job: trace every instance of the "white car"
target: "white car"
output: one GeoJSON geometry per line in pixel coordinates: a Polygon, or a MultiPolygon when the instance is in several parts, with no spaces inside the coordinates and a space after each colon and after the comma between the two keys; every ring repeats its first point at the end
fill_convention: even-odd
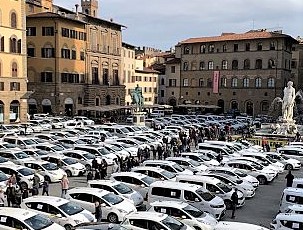
{"type": "Polygon", "coordinates": [[[299,230],[303,229],[303,219],[302,214],[283,213],[281,213],[276,216],[276,217],[272,222],[270,225],[270,229],[273,230],[299,230]]]}
{"type": "Polygon", "coordinates": [[[48,230],[64,230],[65,228],[55,223],[48,218],[42,215],[32,211],[19,208],[1,207],[0,210],[0,229],[3,230],[9,230],[18,229],[35,230],[39,229],[48,230]]]}
{"type": "Polygon", "coordinates": [[[41,160],[38,160],[34,161],[29,161],[24,163],[25,166],[30,168],[34,170],[41,175],[44,176],[44,179],[49,182],[59,182],[62,178],[65,174],[66,175],[65,171],[58,167],[56,164],[41,160]]]}
{"type": "Polygon", "coordinates": [[[96,188],[91,188],[86,187],[82,188],[73,188],[67,191],[66,198],[67,199],[76,203],[87,210],[91,212],[95,212],[95,203],[97,200],[101,204],[102,210],[102,219],[106,219],[109,223],[116,223],[121,222],[124,218],[126,214],[137,211],[135,207],[133,202],[120,196],[110,192],[109,191],[96,188]]]}
{"type": "Polygon", "coordinates": [[[203,154],[201,154],[197,152],[183,152],[185,153],[181,153],[181,155],[182,157],[191,159],[199,162],[209,167],[212,166],[219,166],[220,164],[217,160],[209,158],[209,157],[203,154]]]}
{"type": "Polygon", "coordinates": [[[95,222],[96,220],[92,213],[84,209],[80,206],[68,200],[61,198],[50,196],[33,196],[23,200],[20,206],[24,209],[29,210],[33,210],[38,213],[47,216],[56,223],[64,227],[69,230],[75,226],[81,223],[88,222],[95,222]]]}
{"type": "Polygon", "coordinates": [[[176,174],[170,172],[164,169],[156,167],[140,166],[139,166],[131,169],[132,173],[133,172],[144,174],[149,176],[155,179],[156,180],[167,180],[176,181],[176,174]]]}
{"type": "Polygon", "coordinates": [[[188,225],[196,229],[207,229],[211,230],[218,222],[212,215],[200,210],[193,206],[185,202],[173,201],[156,201],[150,204],[150,206],[151,206],[148,211],[151,212],[155,212],[164,213],[170,215],[183,223],[188,225]]]}
{"type": "Polygon", "coordinates": [[[267,152],[266,154],[270,156],[272,158],[283,163],[286,170],[293,170],[300,169],[301,167],[301,162],[298,160],[291,158],[288,157],[284,155],[280,154],[276,152],[267,152]]]}
{"type": "Polygon", "coordinates": [[[145,166],[158,167],[166,170],[170,172],[174,173],[178,175],[179,174],[186,174],[193,175],[193,173],[191,170],[183,168],[183,167],[176,163],[172,161],[164,160],[147,160],[143,162],[144,167],[145,166]]]}
{"type": "Polygon", "coordinates": [[[141,194],[131,188],[122,182],[109,180],[89,180],[87,183],[89,187],[107,190],[108,191],[120,196],[122,196],[132,201],[137,209],[138,210],[144,209],[145,205],[143,204],[144,200],[141,194]]]}
{"type": "Polygon", "coordinates": [[[63,152],[64,155],[75,159],[81,163],[81,164],[85,165],[86,170],[89,171],[92,169],[92,163],[94,159],[96,159],[98,164],[101,164],[102,160],[102,158],[101,157],[97,157],[94,155],[88,152],[79,150],[71,150],[63,152]]]}
{"type": "Polygon", "coordinates": [[[64,170],[68,177],[73,176],[80,176],[85,174],[86,170],[85,166],[77,161],[76,159],[60,155],[51,155],[44,157],[40,158],[49,162],[54,163],[60,168],[64,170]]]}
{"type": "Polygon", "coordinates": [[[268,228],[259,226],[257,225],[245,223],[237,222],[224,221],[220,221],[215,227],[215,230],[243,230],[241,229],[250,230],[269,230],[268,228]]]}
{"type": "Polygon", "coordinates": [[[24,165],[24,162],[28,161],[35,160],[35,158],[31,157],[21,150],[0,150],[0,156],[1,156],[6,159],[11,161],[16,164],[23,165],[24,165]]]}
{"type": "Polygon", "coordinates": [[[80,116],[75,116],[73,119],[77,121],[81,121],[84,125],[94,125],[95,122],[93,120],[86,118],[88,117],[80,116]]]}
{"type": "Polygon", "coordinates": [[[136,213],[131,213],[126,216],[124,221],[122,222],[121,226],[127,228],[125,229],[140,230],[160,229],[163,230],[180,229],[185,230],[194,230],[194,228],[190,227],[187,225],[182,223],[166,214],[160,213],[153,213],[152,216],[150,212],[134,212],[136,213]]]}
{"type": "Polygon", "coordinates": [[[180,165],[184,168],[188,169],[194,172],[194,173],[204,171],[208,168],[206,165],[200,163],[200,162],[193,160],[189,158],[179,157],[167,157],[166,160],[174,162],[180,165]]]}

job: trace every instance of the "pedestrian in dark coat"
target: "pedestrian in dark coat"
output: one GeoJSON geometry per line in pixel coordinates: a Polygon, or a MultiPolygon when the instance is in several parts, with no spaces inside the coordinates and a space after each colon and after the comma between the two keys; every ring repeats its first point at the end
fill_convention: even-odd
{"type": "Polygon", "coordinates": [[[101,179],[101,177],[99,169],[96,169],[96,170],[95,174],[94,179],[97,180],[101,179]]]}
{"type": "Polygon", "coordinates": [[[158,154],[158,159],[161,160],[162,160],[163,150],[160,144],[157,148],[158,154]]]}
{"type": "Polygon", "coordinates": [[[47,194],[45,195],[49,196],[49,182],[46,180],[45,180],[42,185],[42,195],[47,194]]]}
{"type": "Polygon", "coordinates": [[[98,163],[96,159],[97,158],[93,159],[92,164],[92,169],[95,170],[98,168],[98,163]]]}
{"type": "Polygon", "coordinates": [[[6,192],[8,207],[13,206],[14,206],[16,198],[16,192],[15,188],[10,181],[8,184],[7,190],[6,188],[6,192]]]}
{"type": "Polygon", "coordinates": [[[101,205],[99,201],[95,201],[95,217],[97,221],[97,222],[101,222],[102,218],[102,212],[101,205]]]}
{"type": "Polygon", "coordinates": [[[289,170],[289,171],[285,178],[287,181],[287,185],[285,186],[289,187],[292,187],[293,182],[294,178],[293,173],[292,175],[291,170],[289,170]]]}
{"type": "Polygon", "coordinates": [[[237,188],[235,188],[233,193],[231,197],[232,205],[232,217],[230,218],[234,219],[235,217],[235,213],[236,207],[238,204],[238,197],[237,190],[238,192],[237,188]]]}

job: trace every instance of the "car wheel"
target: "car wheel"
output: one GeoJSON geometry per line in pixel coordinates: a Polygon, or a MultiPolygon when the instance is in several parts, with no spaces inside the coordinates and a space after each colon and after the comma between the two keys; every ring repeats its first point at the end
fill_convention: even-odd
{"type": "Polygon", "coordinates": [[[229,200],[224,200],[225,206],[226,204],[226,209],[229,210],[231,210],[232,206],[232,202],[229,200]]]}
{"type": "Polygon", "coordinates": [[[73,229],[71,225],[68,224],[63,227],[67,230],[72,230],[73,229]]]}
{"type": "Polygon", "coordinates": [[[28,187],[27,183],[23,182],[21,182],[20,186],[23,191],[28,189],[28,187]]]}
{"type": "Polygon", "coordinates": [[[111,223],[118,223],[118,216],[116,214],[112,213],[111,212],[108,216],[108,221],[111,223]]]}
{"type": "Polygon", "coordinates": [[[24,132],[22,131],[21,130],[20,135],[24,135],[24,132]]]}
{"type": "Polygon", "coordinates": [[[88,163],[86,166],[85,164],[85,167],[87,171],[91,171],[91,167],[88,163]]]}
{"type": "Polygon", "coordinates": [[[288,164],[285,166],[286,170],[292,170],[293,168],[294,167],[290,164],[288,164]]]}
{"type": "Polygon", "coordinates": [[[71,177],[72,175],[71,171],[67,170],[66,173],[68,177],[71,177]]]}
{"type": "Polygon", "coordinates": [[[263,176],[259,176],[258,178],[257,176],[257,180],[258,180],[260,185],[265,185],[267,183],[267,179],[263,176]]]}

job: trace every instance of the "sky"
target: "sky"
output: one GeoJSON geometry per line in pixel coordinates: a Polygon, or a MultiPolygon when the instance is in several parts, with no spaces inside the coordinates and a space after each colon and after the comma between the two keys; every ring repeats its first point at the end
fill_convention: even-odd
{"type": "MultiPolygon", "coordinates": [[[[163,50],[168,50],[176,45],[180,41],[193,37],[217,36],[224,32],[229,32],[242,33],[254,29],[283,30],[283,33],[291,35],[295,38],[299,36],[303,37],[303,0],[99,0],[99,17],[106,20],[112,18],[115,22],[128,27],[123,30],[123,42],[131,44],[135,46],[144,46],[151,47],[163,50]]],[[[75,3],[81,5],[81,0],[54,0],[54,3],[63,7],[70,9],[74,9],[75,3]]]]}

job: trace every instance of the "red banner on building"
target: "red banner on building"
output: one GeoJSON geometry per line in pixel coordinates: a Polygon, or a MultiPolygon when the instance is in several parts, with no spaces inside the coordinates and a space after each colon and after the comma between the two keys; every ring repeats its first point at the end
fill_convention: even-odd
{"type": "Polygon", "coordinates": [[[213,78],[213,92],[214,94],[218,94],[219,92],[219,86],[220,76],[220,72],[218,71],[214,71],[213,78]]]}

